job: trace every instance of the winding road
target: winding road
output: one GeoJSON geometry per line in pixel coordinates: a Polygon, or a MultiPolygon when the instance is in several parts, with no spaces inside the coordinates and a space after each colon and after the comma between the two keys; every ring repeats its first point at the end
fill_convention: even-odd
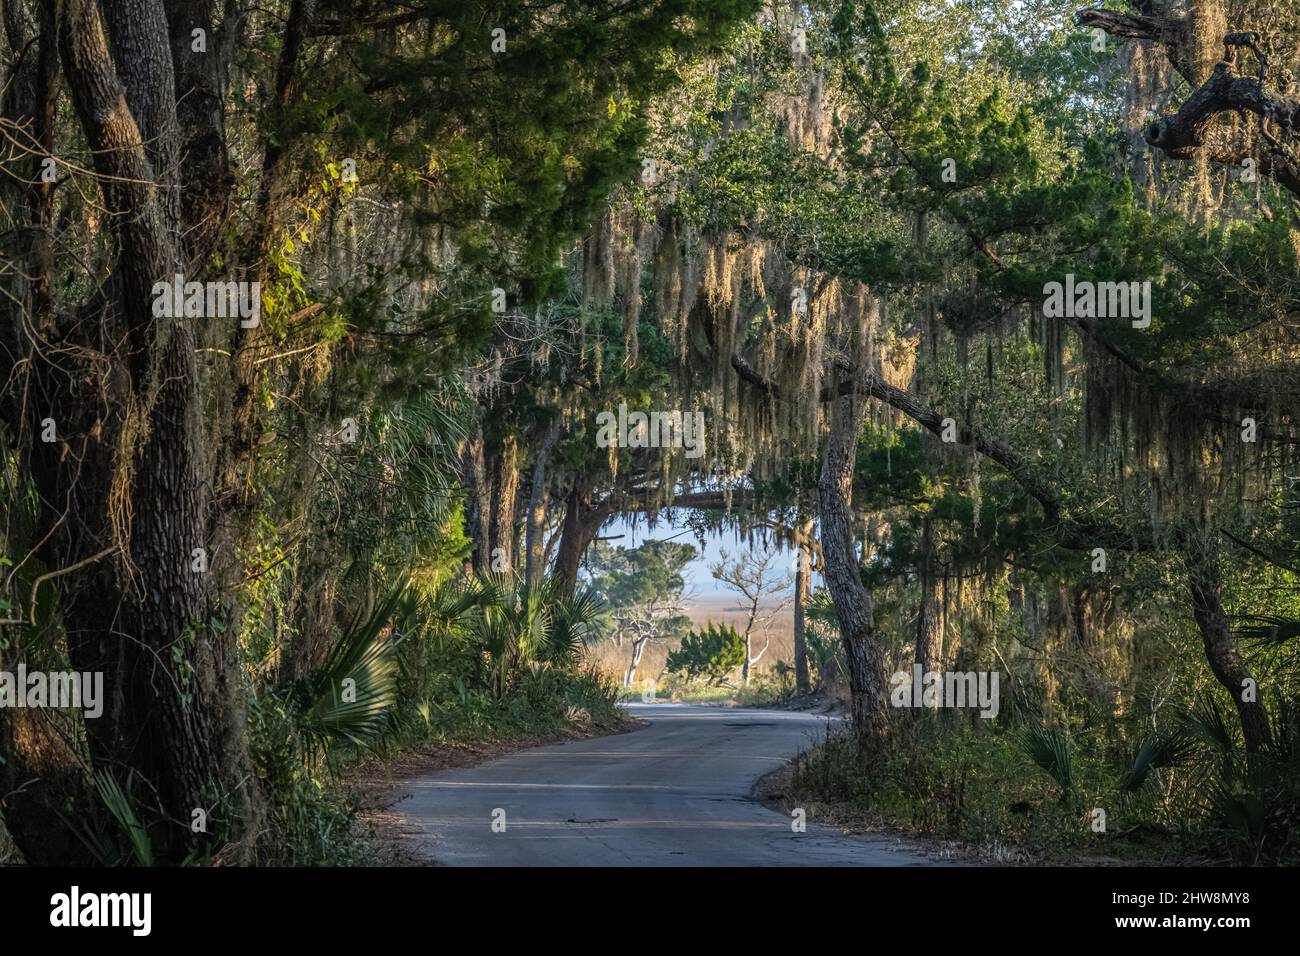
{"type": "Polygon", "coordinates": [[[945,866],[898,839],[882,836],[851,837],[808,820],[805,832],[794,832],[792,818],[764,807],[749,796],[756,780],[805,748],[825,730],[826,717],[781,711],[652,703],[628,707],[649,725],[632,732],[521,751],[474,767],[439,772],[410,781],[397,808],[415,852],[440,864],[463,866],[945,866]]]}

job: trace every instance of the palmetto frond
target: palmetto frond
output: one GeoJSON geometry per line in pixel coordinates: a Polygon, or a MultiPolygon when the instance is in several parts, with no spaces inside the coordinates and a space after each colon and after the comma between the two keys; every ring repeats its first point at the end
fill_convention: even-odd
{"type": "Polygon", "coordinates": [[[1144,739],[1138,749],[1131,766],[1126,772],[1120,782],[1121,789],[1130,793],[1138,791],[1147,781],[1153,771],[1160,768],[1177,766],[1185,762],[1194,751],[1194,742],[1184,727],[1158,732],[1144,739]]]}
{"type": "Polygon", "coordinates": [[[409,620],[416,606],[407,582],[403,581],[394,587],[367,618],[343,634],[331,649],[324,663],[295,683],[292,695],[299,705],[299,727],[314,752],[327,752],[329,743],[336,739],[344,739],[361,746],[378,737],[385,729],[388,715],[395,702],[398,665],[391,651],[400,636],[400,623],[409,620]]]}
{"type": "Polygon", "coordinates": [[[526,666],[534,664],[567,667],[576,662],[585,643],[598,633],[604,618],[604,604],[594,592],[584,588],[571,597],[564,596],[550,578],[532,586],[509,573],[480,574],[468,588],[473,595],[474,610],[466,615],[467,631],[492,660],[494,691],[501,697],[526,666]]]}
{"type": "Polygon", "coordinates": [[[1191,711],[1182,718],[1183,725],[1190,734],[1209,745],[1220,754],[1227,757],[1234,755],[1238,748],[1238,736],[1223,708],[1216,699],[1204,694],[1195,703],[1191,711]]]}
{"type": "Polygon", "coordinates": [[[552,594],[550,598],[552,609],[552,626],[548,641],[547,660],[555,665],[568,666],[578,661],[584,646],[597,637],[606,622],[607,610],[605,604],[596,592],[589,588],[581,588],[569,599],[559,599],[552,594]]]}
{"type": "Polygon", "coordinates": [[[1024,733],[1021,740],[1022,748],[1034,763],[1046,772],[1054,779],[1061,791],[1063,796],[1073,791],[1073,773],[1070,738],[1062,730],[1043,728],[1034,728],[1024,733]]]}
{"type": "Polygon", "coordinates": [[[1235,632],[1239,638],[1261,645],[1278,646],[1300,637],[1300,619],[1286,618],[1274,615],[1260,614],[1238,616],[1235,632]]]}

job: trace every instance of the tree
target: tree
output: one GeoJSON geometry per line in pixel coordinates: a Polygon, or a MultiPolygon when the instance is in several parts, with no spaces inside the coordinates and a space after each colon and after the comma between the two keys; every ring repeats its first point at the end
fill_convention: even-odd
{"type": "Polygon", "coordinates": [[[716,625],[710,620],[704,629],[687,634],[683,639],[679,648],[668,655],[664,669],[671,673],[682,673],[688,681],[701,679],[711,686],[721,686],[736,669],[744,664],[745,656],[744,640],[734,627],[727,625],[716,625]]]}
{"type": "Polygon", "coordinates": [[[806,617],[811,597],[811,585],[812,563],[811,558],[812,522],[809,517],[799,523],[794,544],[797,550],[797,562],[794,601],[793,637],[794,647],[794,666],[796,693],[808,694],[812,689],[808,663],[808,644],[806,632],[806,617]]]}
{"type": "MultiPolygon", "coordinates": [[[[244,862],[266,852],[265,795],[247,749],[248,673],[274,673],[287,632],[305,635],[283,661],[304,674],[324,655],[352,600],[374,604],[395,549],[370,546],[345,556],[319,499],[335,496],[365,422],[424,391],[438,394],[495,336],[498,288],[520,313],[560,286],[559,253],[584,231],[612,183],[637,171],[647,130],[643,103],[673,83],[679,59],[716,46],[757,5],[747,0],[663,0],[630,6],[575,0],[530,9],[512,3],[322,4],[301,0],[249,3],[4,2],[1,208],[4,214],[0,339],[4,457],[16,474],[6,512],[37,504],[23,535],[5,534],[5,557],[39,586],[14,591],[5,627],[31,626],[39,635],[17,654],[67,654],[73,668],[103,673],[113,690],[105,717],[54,740],[24,715],[0,714],[7,829],[30,863],[76,861],[79,843],[49,836],[60,813],[86,818],[102,802],[91,775],[109,776],[157,830],[158,861],[177,861],[230,844],[244,862]],[[178,311],[158,308],[174,277],[209,288],[178,311]],[[242,292],[250,314],[209,305],[230,283],[242,292]],[[196,807],[221,824],[205,834],[187,825],[196,807]]],[[[520,456],[512,436],[492,434],[484,465],[494,484],[471,486],[470,500],[487,502],[479,550],[512,559],[520,456]]],[[[379,454],[381,485],[400,469],[379,454]]]]}
{"type": "Polygon", "coordinates": [[[722,548],[719,560],[710,567],[713,578],[742,596],[747,607],[747,618],[741,635],[744,645],[744,655],[742,663],[742,682],[748,686],[752,668],[762,657],[770,646],[770,634],[763,649],[756,654],[752,653],[753,632],[756,626],[763,628],[790,605],[792,597],[788,594],[777,602],[772,599],[788,590],[790,581],[780,573],[781,560],[776,548],[760,552],[752,549],[734,559],[722,548]]]}
{"type": "MultiPolygon", "coordinates": [[[[1157,45],[1191,91],[1176,110],[1153,119],[1142,133],[1147,145],[1176,160],[1206,160],[1219,166],[1240,167],[1247,162],[1260,176],[1269,176],[1290,193],[1300,197],[1300,147],[1292,119],[1300,108],[1285,67],[1280,77],[1270,58],[1262,24],[1277,14],[1245,4],[1215,0],[1180,7],[1163,0],[1144,0],[1130,4],[1131,13],[1095,8],[1080,9],[1076,15],[1079,23],[1117,37],[1157,45]]],[[[1294,41],[1297,25],[1292,18],[1289,30],[1269,30],[1284,61],[1293,54],[1283,37],[1294,41]]]]}
{"type": "Polygon", "coordinates": [[[645,648],[653,641],[666,641],[676,638],[689,628],[689,618],[683,613],[683,599],[687,584],[682,573],[686,565],[696,558],[696,550],[692,545],[651,539],[634,549],[598,547],[594,561],[593,586],[611,606],[615,623],[615,638],[621,642],[623,636],[630,639],[630,660],[623,677],[623,687],[632,687],[645,648]]]}

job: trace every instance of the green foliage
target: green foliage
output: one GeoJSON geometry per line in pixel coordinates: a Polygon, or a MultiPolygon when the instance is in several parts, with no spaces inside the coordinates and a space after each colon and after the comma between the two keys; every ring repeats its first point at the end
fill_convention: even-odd
{"type": "Polygon", "coordinates": [[[1142,741],[1134,758],[1133,763],[1120,782],[1120,789],[1125,792],[1136,792],[1153,779],[1153,770],[1179,766],[1186,762],[1192,751],[1192,742],[1187,733],[1180,728],[1153,734],[1142,741]]]}
{"type": "Polygon", "coordinates": [[[550,578],[531,586],[515,576],[493,573],[479,578],[470,585],[475,595],[473,612],[468,617],[467,631],[489,662],[491,689],[501,699],[516,686],[525,668],[535,665],[569,668],[579,657],[583,646],[599,634],[603,625],[604,604],[593,592],[584,588],[571,597],[562,594],[557,579],[550,578]]]}
{"type": "Polygon", "coordinates": [[[795,694],[796,686],[794,668],[784,661],[778,661],[771,669],[758,672],[752,675],[749,683],[736,689],[734,698],[737,705],[742,707],[761,706],[789,699],[795,694]]]}
{"type": "Polygon", "coordinates": [[[66,822],[82,841],[99,864],[106,866],[129,864],[148,867],[154,865],[153,839],[132,797],[111,775],[102,771],[94,775],[95,790],[101,804],[94,809],[95,817],[88,821],[64,818],[66,822]],[[101,821],[98,817],[100,811],[106,811],[108,819],[101,821]]]}
{"type": "Polygon", "coordinates": [[[827,689],[834,684],[844,685],[847,681],[846,663],[836,612],[828,592],[823,589],[814,593],[806,611],[805,638],[809,650],[810,664],[814,670],[819,686],[827,689]]]}
{"type": "Polygon", "coordinates": [[[368,753],[388,754],[403,746],[468,739],[489,739],[564,733],[576,726],[616,726],[622,718],[615,706],[617,688],[606,678],[581,666],[581,650],[598,629],[603,608],[593,594],[580,592],[572,598],[560,598],[550,580],[531,588],[507,576],[495,575],[473,580],[443,582],[427,592],[405,580],[394,585],[366,618],[344,631],[319,667],[288,685],[268,690],[250,701],[250,734],[259,777],[272,797],[273,860],[290,865],[344,864],[366,860],[367,849],[355,829],[356,810],[335,785],[338,774],[368,753]]]}
{"type": "Polygon", "coordinates": [[[1058,787],[1063,799],[1073,795],[1074,781],[1070,736],[1061,730],[1045,728],[1031,728],[1023,734],[1022,747],[1034,764],[1051,776],[1058,787]]]}
{"type": "Polygon", "coordinates": [[[680,599],[686,584],[682,571],[697,555],[696,549],[690,544],[650,539],[635,548],[610,548],[601,541],[593,548],[588,562],[592,570],[591,586],[612,607],[618,608],[647,603],[652,598],[680,599]]]}
{"type": "Polygon", "coordinates": [[[310,758],[330,752],[331,745],[341,740],[360,747],[377,738],[384,730],[395,701],[397,666],[393,648],[401,640],[415,612],[415,606],[407,582],[398,582],[366,619],[339,637],[321,666],[298,680],[287,692],[297,711],[296,722],[310,758]]]}
{"type": "Polygon", "coordinates": [[[745,648],[744,641],[735,628],[728,625],[716,625],[710,620],[706,627],[684,637],[680,647],[668,655],[665,668],[670,672],[683,674],[688,681],[699,680],[713,686],[720,686],[744,662],[745,648]]]}

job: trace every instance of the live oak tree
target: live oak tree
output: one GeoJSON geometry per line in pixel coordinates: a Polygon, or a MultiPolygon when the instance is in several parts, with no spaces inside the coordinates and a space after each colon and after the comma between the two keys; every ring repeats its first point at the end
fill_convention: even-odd
{"type": "MultiPolygon", "coordinates": [[[[640,104],[672,80],[674,59],[715,44],[752,3],[669,0],[634,6],[574,1],[536,9],[505,3],[366,4],[293,0],[268,7],[202,2],[4,2],[3,192],[4,451],[9,472],[7,626],[16,636],[4,660],[64,654],[75,669],[103,672],[112,696],[104,718],[71,730],[4,712],[4,824],[30,863],[74,861],[84,853],[60,816],[94,817],[96,780],[114,781],[147,819],[159,861],[199,853],[251,861],[265,838],[263,796],[247,747],[245,653],[268,623],[252,590],[287,559],[306,572],[286,585],[301,597],[309,588],[315,498],[331,469],[298,467],[303,460],[343,462],[351,430],[417,391],[446,391],[446,377],[491,335],[493,288],[530,303],[557,282],[556,253],[582,230],[612,181],[636,168],[645,127],[640,104]],[[255,323],[157,315],[153,286],[179,274],[185,281],[258,283],[263,308],[255,323]],[[209,832],[190,829],[194,809],[207,809],[209,832]]],[[[340,568],[318,571],[337,583],[340,568]]],[[[374,602],[373,582],[359,596],[374,602]]]]}
{"type": "Polygon", "coordinates": [[[765,551],[751,550],[733,557],[723,548],[719,560],[710,566],[710,572],[717,582],[740,595],[746,613],[745,624],[740,632],[744,645],[744,656],[741,666],[741,680],[744,685],[749,685],[752,669],[770,648],[770,634],[762,649],[756,654],[752,651],[755,627],[764,628],[791,604],[792,597],[784,592],[789,591],[790,578],[784,571],[785,563],[780,553],[774,549],[765,551]]]}
{"type": "Polygon", "coordinates": [[[623,676],[623,687],[632,687],[644,652],[652,641],[666,642],[679,638],[690,629],[690,620],[683,612],[688,587],[682,571],[696,556],[696,549],[691,544],[651,539],[634,548],[612,548],[598,541],[590,560],[592,576],[590,587],[606,601],[614,620],[614,637],[621,644],[625,637],[630,643],[629,663],[623,676]]]}
{"type": "MultiPolygon", "coordinates": [[[[1293,460],[1295,399],[1293,309],[1296,277],[1294,231],[1270,209],[1291,201],[1273,190],[1248,198],[1226,177],[1212,210],[1194,178],[1170,172],[1140,195],[1092,133],[1115,121],[1114,94],[1092,87],[1085,98],[1032,86],[1044,60],[1007,52],[990,23],[1024,14],[991,4],[988,21],[953,19],[918,31],[917,4],[840,4],[783,7],[742,37],[744,54],[714,62],[686,87],[695,98],[664,112],[656,150],[672,173],[659,189],[653,265],[657,316],[687,365],[706,377],[714,420],[761,478],[794,449],[823,445],[818,517],[825,568],[848,656],[856,722],[867,742],[883,734],[881,647],[860,563],[868,561],[851,495],[858,437],[869,413],[890,424],[907,418],[945,444],[989,460],[1017,482],[1054,547],[1085,554],[1150,552],[1178,559],[1207,664],[1237,707],[1247,750],[1268,748],[1266,708],[1223,608],[1222,553],[1226,543],[1285,562],[1285,552],[1252,540],[1275,534],[1285,491],[1276,477],[1293,460]],[[1044,309],[1047,285],[1068,275],[1091,281],[1151,283],[1153,323],[1144,329],[1044,309]],[[997,385],[1007,340],[1028,335],[1043,357],[1041,401],[997,385]],[[968,29],[990,34],[967,57],[943,57],[968,29]]],[[[1078,82],[1088,69],[1067,63],[1087,48],[1079,38],[1037,27],[1059,73],[1078,82]]],[[[931,595],[921,609],[918,633],[927,632],[931,595]]],[[[969,459],[976,494],[979,459],[969,459]]]]}

